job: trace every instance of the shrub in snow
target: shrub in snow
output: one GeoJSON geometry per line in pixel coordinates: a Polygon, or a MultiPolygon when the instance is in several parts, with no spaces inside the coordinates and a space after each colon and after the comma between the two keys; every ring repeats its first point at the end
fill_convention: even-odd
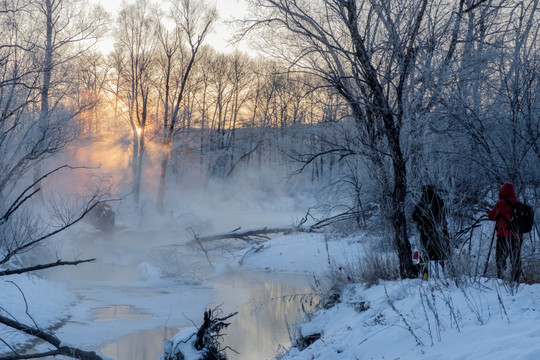
{"type": "Polygon", "coordinates": [[[536,284],[540,283],[540,259],[533,258],[529,258],[524,260],[522,269],[523,273],[522,281],[527,284],[536,284]]]}
{"type": "Polygon", "coordinates": [[[385,253],[372,249],[367,249],[360,259],[346,259],[345,263],[337,264],[333,263],[327,276],[331,284],[330,288],[336,287],[338,290],[346,284],[363,283],[370,286],[380,283],[378,281],[387,281],[399,279],[399,262],[396,255],[392,253],[385,253]]]}
{"type": "Polygon", "coordinates": [[[160,360],[226,360],[226,356],[224,352],[228,347],[222,347],[219,341],[222,335],[219,333],[231,324],[223,322],[238,313],[233,313],[221,318],[217,317],[218,308],[211,310],[206,310],[204,314],[204,322],[198,329],[192,328],[183,331],[174,336],[171,340],[164,341],[164,353],[161,355],[160,360]]]}

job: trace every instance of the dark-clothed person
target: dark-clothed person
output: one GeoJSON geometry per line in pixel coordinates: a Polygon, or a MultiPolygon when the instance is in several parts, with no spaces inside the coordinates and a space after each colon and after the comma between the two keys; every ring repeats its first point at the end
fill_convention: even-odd
{"type": "Polygon", "coordinates": [[[425,260],[441,261],[447,259],[449,251],[448,236],[445,213],[445,206],[443,200],[437,193],[434,185],[428,185],[422,187],[422,194],[418,203],[415,207],[411,218],[417,223],[420,234],[420,240],[424,255],[425,260]]]}

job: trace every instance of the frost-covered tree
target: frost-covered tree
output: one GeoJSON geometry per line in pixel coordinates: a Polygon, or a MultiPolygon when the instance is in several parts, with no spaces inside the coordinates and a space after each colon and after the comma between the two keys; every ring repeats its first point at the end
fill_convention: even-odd
{"type": "MultiPolygon", "coordinates": [[[[51,202],[37,204],[35,198],[42,193],[43,181],[71,167],[66,165],[49,171],[42,175],[40,170],[32,181],[29,174],[40,165],[43,160],[62,150],[76,134],[75,116],[83,109],[74,102],[74,89],[67,80],[75,59],[94,42],[106,18],[99,8],[88,8],[79,1],[45,0],[8,0],[0,3],[0,80],[0,276],[26,273],[59,266],[76,265],[93,259],[62,260],[36,256],[35,251],[53,242],[56,236],[76,223],[99,202],[104,193],[102,188],[97,188],[85,199],[81,199],[76,209],[67,210],[51,202]],[[49,205],[47,212],[41,213],[36,209],[49,205]]],[[[59,340],[34,324],[24,324],[2,310],[0,314],[0,323],[14,330],[45,340],[56,348],[48,353],[52,356],[62,354],[87,354],[68,346],[62,346],[59,340]]],[[[18,353],[11,344],[7,344],[14,352],[2,358],[18,359],[28,357],[18,353]]]]}
{"type": "Polygon", "coordinates": [[[143,164],[146,151],[146,139],[151,119],[150,114],[154,89],[157,41],[156,32],[156,20],[154,16],[154,6],[147,0],[139,0],[134,3],[124,3],[118,15],[114,32],[116,64],[115,70],[120,81],[117,95],[125,107],[124,113],[128,121],[131,130],[132,146],[131,162],[132,178],[132,187],[135,204],[139,204],[142,180],[143,164]]]}
{"type": "Polygon", "coordinates": [[[181,122],[183,108],[189,108],[189,103],[186,107],[186,100],[189,91],[188,87],[195,63],[199,58],[198,53],[208,34],[212,31],[212,27],[217,18],[216,10],[202,1],[186,0],[175,0],[170,2],[170,17],[174,24],[171,30],[165,25],[158,22],[158,32],[159,42],[162,55],[161,67],[164,73],[163,90],[163,139],[161,168],[157,202],[157,208],[160,213],[164,213],[164,203],[166,178],[168,165],[174,145],[174,140],[181,122]]]}
{"type": "Polygon", "coordinates": [[[245,23],[264,42],[262,47],[290,65],[292,70],[314,74],[335,90],[348,105],[351,117],[355,123],[355,142],[361,146],[352,148],[347,144],[339,144],[330,152],[343,156],[361,156],[370,168],[381,194],[379,203],[394,232],[394,245],[399,257],[401,277],[413,275],[407,231],[406,204],[410,173],[409,163],[415,154],[416,139],[412,131],[419,128],[441,99],[439,85],[449,79],[455,62],[461,60],[456,55],[456,48],[468,45],[461,32],[467,14],[475,14],[486,6],[492,8],[494,1],[462,1],[450,4],[436,0],[409,1],[325,0],[312,1],[294,0],[258,0],[253,8],[254,20],[245,23]]]}
{"type": "MultiPolygon", "coordinates": [[[[0,86],[0,151],[3,155],[0,159],[0,194],[8,194],[11,190],[9,186],[31,169],[38,169],[41,160],[63,149],[77,134],[77,125],[74,119],[83,109],[72,100],[76,97],[75,89],[68,80],[75,60],[96,41],[107,18],[99,7],[91,8],[81,5],[80,1],[47,0],[41,1],[24,0],[26,1],[4,1],[0,13],[2,19],[0,35],[2,38],[0,70],[1,81],[0,86]]],[[[36,171],[38,179],[40,171],[36,171]]]]}

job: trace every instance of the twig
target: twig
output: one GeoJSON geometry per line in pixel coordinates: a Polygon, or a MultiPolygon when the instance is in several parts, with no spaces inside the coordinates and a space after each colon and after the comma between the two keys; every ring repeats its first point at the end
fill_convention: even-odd
{"type": "Polygon", "coordinates": [[[204,247],[201,242],[198,236],[191,227],[190,229],[192,232],[194,238],[199,246],[199,247],[203,252],[212,270],[214,267],[210,259],[208,252],[204,247]]]}
{"type": "Polygon", "coordinates": [[[388,295],[386,287],[384,288],[388,303],[394,311],[401,319],[405,325],[406,329],[411,333],[415,340],[417,345],[420,346],[425,346],[424,344],[418,337],[414,332],[414,331],[405,318],[401,312],[399,312],[393,303],[390,299],[389,295],[388,295]]]}
{"type": "Polygon", "coordinates": [[[23,298],[24,304],[25,302],[25,312],[26,314],[30,319],[36,327],[38,327],[37,323],[29,313],[29,310],[28,303],[23,291],[21,289],[16,283],[12,281],[7,281],[16,287],[20,293],[23,298]]]}

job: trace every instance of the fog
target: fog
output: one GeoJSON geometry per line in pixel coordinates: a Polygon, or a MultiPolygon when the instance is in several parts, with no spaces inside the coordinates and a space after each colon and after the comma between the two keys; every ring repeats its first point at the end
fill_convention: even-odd
{"type": "MultiPolygon", "coordinates": [[[[159,147],[149,144],[144,164],[143,182],[140,204],[135,204],[131,195],[130,142],[103,137],[77,141],[62,154],[48,161],[44,171],[66,164],[82,168],[71,170],[65,169],[46,179],[43,186],[46,199],[54,199],[71,207],[80,203],[79,197],[92,192],[99,183],[104,182],[110,185],[110,204],[115,214],[115,231],[111,234],[104,234],[90,224],[81,222],[55,243],[50,256],[97,258],[98,262],[68,270],[67,274],[71,280],[116,280],[129,281],[144,280],[165,273],[169,276],[198,279],[214,270],[199,249],[183,245],[195,237],[241,229],[290,226],[299,222],[309,207],[315,204],[313,193],[317,193],[303,175],[290,176],[295,167],[286,163],[252,169],[240,168],[231,176],[225,179],[210,178],[206,175],[207,169],[199,164],[197,158],[184,160],[176,167],[176,172],[170,171],[166,187],[166,211],[162,216],[156,212],[157,187],[159,176],[161,155],[159,147]],[[176,243],[182,246],[165,246],[176,243]]],[[[217,258],[224,249],[211,252],[217,258]]],[[[65,271],[60,268],[56,275],[65,271]]]]}
{"type": "Polygon", "coordinates": [[[156,214],[156,202],[160,168],[161,155],[159,147],[149,144],[144,162],[143,182],[140,203],[135,205],[130,195],[131,189],[131,170],[129,166],[131,147],[129,142],[104,137],[90,141],[78,141],[62,155],[50,160],[47,168],[52,168],[66,164],[87,167],[87,169],[67,170],[46,180],[44,187],[45,192],[49,194],[83,194],[89,191],[100,181],[104,180],[111,183],[111,198],[124,200],[111,202],[117,214],[118,227],[169,227],[176,230],[189,228],[200,234],[207,233],[229,231],[239,227],[243,229],[265,226],[284,226],[293,224],[303,217],[309,207],[315,205],[314,194],[318,193],[304,174],[293,176],[289,176],[295,169],[294,164],[287,163],[271,164],[266,167],[258,166],[254,169],[239,167],[229,178],[210,178],[206,167],[199,164],[197,159],[186,157],[168,174],[165,199],[166,212],[163,216],[156,214]]]}

